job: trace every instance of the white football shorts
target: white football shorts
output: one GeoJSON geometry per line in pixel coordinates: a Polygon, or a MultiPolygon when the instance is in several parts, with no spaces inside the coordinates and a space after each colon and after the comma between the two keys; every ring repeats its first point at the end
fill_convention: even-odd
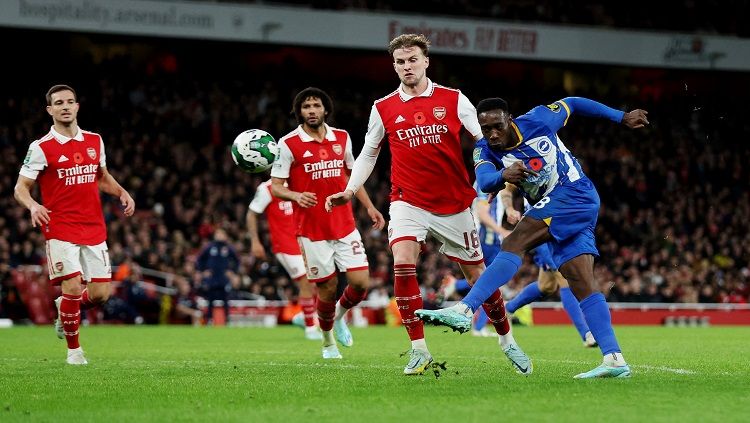
{"type": "Polygon", "coordinates": [[[305,264],[303,256],[301,254],[297,255],[293,255],[282,253],[276,253],[275,256],[278,262],[279,262],[293,281],[303,276],[305,276],[306,272],[305,264]]]}
{"type": "Polygon", "coordinates": [[[441,243],[440,252],[446,255],[449,259],[462,264],[480,264],[485,261],[479,240],[474,218],[470,208],[458,213],[450,215],[438,215],[402,201],[395,201],[390,204],[390,218],[388,236],[390,246],[402,240],[411,240],[423,243],[428,233],[441,243]]]}
{"type": "Polygon", "coordinates": [[[337,270],[344,272],[369,269],[366,253],[359,231],[356,229],[345,237],[339,240],[332,240],[312,241],[305,237],[298,237],[300,245],[305,261],[308,279],[311,283],[323,282],[334,276],[337,270]]]}
{"type": "Polygon", "coordinates": [[[58,284],[65,280],[81,275],[83,280],[94,283],[111,281],[111,266],[107,243],[103,242],[94,246],[74,244],[66,241],[52,239],[46,241],[46,249],[49,278],[53,284],[58,284]]]}

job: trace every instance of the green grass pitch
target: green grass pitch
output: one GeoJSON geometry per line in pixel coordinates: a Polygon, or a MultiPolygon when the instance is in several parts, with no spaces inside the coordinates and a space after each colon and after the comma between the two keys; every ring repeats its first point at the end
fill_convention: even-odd
{"type": "Polygon", "coordinates": [[[634,373],[630,380],[574,380],[571,376],[596,366],[601,358],[598,350],[584,350],[572,326],[515,327],[515,337],[534,361],[534,374],[526,378],[515,373],[500,351],[495,338],[477,338],[427,327],[427,340],[435,360],[448,363],[439,378],[432,373],[410,378],[400,374],[407,359],[398,355],[409,347],[404,329],[380,327],[353,330],[355,345],[350,349],[341,348],[344,360],[322,361],[318,342],[304,340],[300,328],[223,328],[98,326],[82,328],[82,342],[90,364],[81,368],[65,365],[65,342],[57,339],[51,327],[0,329],[0,422],[30,421],[109,422],[233,421],[244,422],[528,422],[630,421],[635,422],[750,422],[750,328],[715,327],[705,328],[616,327],[618,337],[634,373]]]}

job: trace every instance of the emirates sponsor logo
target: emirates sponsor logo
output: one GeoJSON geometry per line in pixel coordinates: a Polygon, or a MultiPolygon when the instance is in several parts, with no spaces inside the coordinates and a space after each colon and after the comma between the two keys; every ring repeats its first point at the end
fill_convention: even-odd
{"type": "Polygon", "coordinates": [[[421,145],[432,144],[440,144],[442,141],[441,134],[447,134],[449,131],[448,125],[444,124],[434,124],[430,125],[417,125],[410,128],[397,130],[396,135],[400,141],[408,141],[410,147],[417,147],[421,145]]]}
{"type": "Polygon", "coordinates": [[[445,118],[446,114],[446,108],[441,106],[439,107],[434,107],[433,110],[433,114],[435,118],[439,120],[443,120],[445,118]]]}
{"type": "Polygon", "coordinates": [[[86,183],[91,183],[96,181],[96,176],[99,166],[98,164],[90,164],[86,165],[76,165],[69,168],[57,169],[58,179],[64,179],[66,186],[81,184],[86,183]]]}
{"type": "Polygon", "coordinates": [[[340,177],[342,168],[344,167],[344,161],[341,159],[334,159],[332,160],[323,160],[313,163],[304,163],[304,168],[305,172],[311,174],[311,179],[315,180],[323,178],[340,177]]]}

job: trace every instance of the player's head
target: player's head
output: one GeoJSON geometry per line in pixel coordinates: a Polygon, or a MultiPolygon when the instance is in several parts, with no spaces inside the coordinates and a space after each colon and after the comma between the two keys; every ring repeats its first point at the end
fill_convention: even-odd
{"type": "Polygon", "coordinates": [[[408,87],[415,87],[424,80],[429,63],[429,51],[430,41],[422,34],[403,34],[393,39],[389,44],[388,51],[392,58],[394,68],[403,84],[408,87]]]}
{"type": "Polygon", "coordinates": [[[46,108],[55,123],[71,124],[76,121],[79,106],[75,90],[71,86],[61,84],[52,86],[48,91],[46,95],[47,106],[46,108]]]}
{"type": "Polygon", "coordinates": [[[298,93],[295,97],[293,103],[292,113],[296,116],[298,123],[308,126],[312,128],[317,128],[325,122],[327,118],[331,117],[333,113],[333,103],[329,95],[321,89],[314,87],[308,87],[298,93]]]}
{"type": "Polygon", "coordinates": [[[517,143],[517,136],[511,125],[511,115],[509,114],[507,102],[501,98],[487,98],[480,101],[476,106],[478,120],[483,135],[491,147],[509,148],[517,143]]]}

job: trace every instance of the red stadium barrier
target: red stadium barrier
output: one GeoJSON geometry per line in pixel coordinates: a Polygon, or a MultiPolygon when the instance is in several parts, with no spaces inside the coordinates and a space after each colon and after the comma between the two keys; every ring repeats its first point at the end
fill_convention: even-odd
{"type": "MultiPolygon", "coordinates": [[[[689,326],[714,325],[750,325],[750,305],[746,304],[675,304],[653,303],[610,303],[613,325],[666,325],[689,326]]],[[[533,305],[533,316],[534,324],[546,325],[570,324],[570,321],[560,303],[538,303],[533,305]]]]}

